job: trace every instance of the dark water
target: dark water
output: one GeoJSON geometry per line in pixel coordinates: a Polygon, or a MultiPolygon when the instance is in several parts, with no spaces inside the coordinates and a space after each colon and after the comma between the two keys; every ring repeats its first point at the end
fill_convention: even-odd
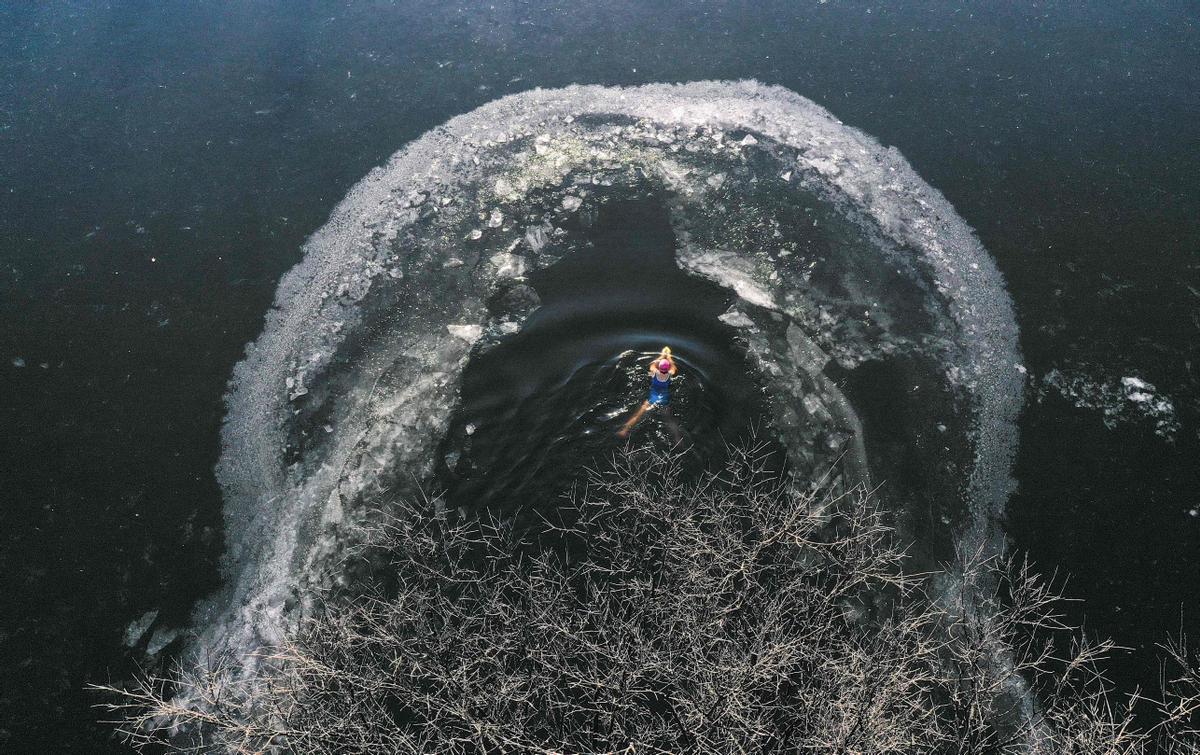
{"type": "MultiPolygon", "coordinates": [[[[1181,427],[1169,441],[1138,420],[1106,429],[1099,412],[1033,391],[1022,421],[1017,494],[1009,508],[1010,534],[1038,563],[1070,573],[1075,616],[1134,650],[1116,661],[1111,677],[1126,689],[1155,683],[1152,644],[1180,626],[1200,634],[1200,396],[1200,159],[1195,126],[1200,110],[1200,12],[1193,3],[876,4],[830,2],[594,3],[578,7],[536,3],[61,3],[0,6],[0,469],[0,751],[114,751],[82,684],[126,675],[133,661],[120,636],[131,620],[154,608],[163,626],[185,626],[192,601],[214,587],[221,543],[219,494],[212,476],[225,381],[244,344],[257,334],[277,281],[347,187],[409,139],[496,96],[537,86],[750,77],[790,87],[902,152],[929,183],[943,191],[997,259],[1017,306],[1027,364],[1035,379],[1058,367],[1106,379],[1139,376],[1173,400],[1181,427]]],[[[679,386],[679,419],[694,437],[753,413],[721,414],[739,403],[736,352],[699,296],[704,334],[659,317],[652,296],[623,322],[547,319],[535,344],[513,344],[511,359],[535,367],[497,376],[496,394],[479,388],[479,454],[504,459],[490,428],[521,421],[547,455],[517,459],[534,478],[552,464],[565,432],[572,456],[612,425],[606,412],[633,406],[639,389],[623,353],[679,343],[693,370],[679,386]],[[501,393],[517,399],[490,407],[485,397],[501,393]],[[597,335],[572,341],[567,326],[597,335]]],[[[547,303],[570,284],[541,281],[547,303]]],[[[626,238],[614,246],[663,245],[663,239],[626,238]]],[[[639,432],[661,433],[652,418],[639,432]]]]}
{"type": "Polygon", "coordinates": [[[631,443],[648,433],[652,443],[686,449],[697,464],[718,459],[726,441],[736,443],[767,423],[762,391],[747,362],[745,346],[735,341],[735,330],[717,320],[732,300],[720,286],[687,275],[675,265],[676,239],[661,201],[651,197],[606,203],[581,235],[580,247],[562,261],[529,277],[542,302],[518,335],[470,362],[463,377],[463,406],[452,423],[443,457],[449,459],[442,472],[451,506],[508,508],[557,499],[583,478],[583,468],[600,469],[621,443],[615,434],[648,394],[647,365],[665,344],[671,347],[680,370],[670,385],[670,416],[652,410],[633,431],[631,443]]]}

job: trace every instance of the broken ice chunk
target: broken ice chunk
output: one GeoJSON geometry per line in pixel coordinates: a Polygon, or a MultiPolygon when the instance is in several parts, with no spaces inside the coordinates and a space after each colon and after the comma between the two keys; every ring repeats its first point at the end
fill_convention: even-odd
{"type": "Polygon", "coordinates": [[[159,612],[155,609],[146,612],[139,618],[131,622],[127,627],[124,634],[124,645],[131,648],[137,645],[145,635],[157,617],[159,612]]]}
{"type": "Polygon", "coordinates": [[[753,327],[754,323],[746,314],[738,310],[731,310],[717,317],[719,320],[733,327],[737,327],[744,328],[753,327]]]}
{"type": "Polygon", "coordinates": [[[473,343],[481,337],[482,333],[482,327],[476,323],[469,325],[448,325],[447,329],[450,334],[469,343],[473,343]]]}
{"type": "Polygon", "coordinates": [[[1152,392],[1156,389],[1153,385],[1136,377],[1123,377],[1121,380],[1122,385],[1127,389],[1135,391],[1152,392]]]}
{"type": "Polygon", "coordinates": [[[306,386],[304,386],[302,381],[299,381],[292,377],[288,377],[285,381],[286,388],[288,389],[288,396],[289,400],[295,400],[305,395],[309,392],[306,386]]]}
{"type": "Polygon", "coordinates": [[[501,252],[491,257],[489,261],[495,266],[497,275],[501,277],[518,277],[524,274],[525,270],[525,266],[524,259],[511,253],[501,252]]]}
{"type": "Polygon", "coordinates": [[[180,636],[180,631],[176,629],[161,628],[154,631],[148,643],[146,651],[148,655],[153,656],[157,655],[180,636]]]}
{"type": "Polygon", "coordinates": [[[547,234],[544,226],[532,226],[527,229],[525,235],[526,244],[534,251],[538,251],[547,243],[547,234]]]}

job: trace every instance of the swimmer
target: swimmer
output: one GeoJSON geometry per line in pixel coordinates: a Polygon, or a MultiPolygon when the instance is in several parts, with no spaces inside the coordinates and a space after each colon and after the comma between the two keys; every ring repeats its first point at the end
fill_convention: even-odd
{"type": "Polygon", "coordinates": [[[649,396],[616,434],[625,439],[643,415],[652,408],[660,408],[677,444],[682,439],[677,425],[674,421],[669,408],[669,390],[671,378],[678,371],[669,347],[663,347],[662,352],[649,364],[650,388],[649,396]]]}

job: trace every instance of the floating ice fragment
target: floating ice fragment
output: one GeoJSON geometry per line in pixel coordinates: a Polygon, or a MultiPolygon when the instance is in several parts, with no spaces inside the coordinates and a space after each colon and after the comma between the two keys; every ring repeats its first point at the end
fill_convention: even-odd
{"type": "Polygon", "coordinates": [[[285,383],[288,393],[289,400],[294,400],[308,393],[308,389],[299,381],[292,377],[287,377],[285,383]]]}
{"type": "Polygon", "coordinates": [[[161,628],[154,631],[147,646],[146,651],[148,655],[153,656],[157,655],[180,636],[180,631],[176,629],[161,628]]]}
{"type": "Polygon", "coordinates": [[[18,356],[12,359],[12,365],[17,368],[24,368],[26,365],[26,361],[22,357],[18,356]]]}
{"type": "Polygon", "coordinates": [[[158,616],[159,610],[155,609],[146,612],[140,617],[129,624],[126,629],[124,635],[124,642],[125,646],[131,648],[137,645],[145,635],[158,616]]]}
{"type": "Polygon", "coordinates": [[[719,320],[733,327],[739,327],[744,328],[753,327],[754,323],[746,314],[738,310],[732,310],[719,316],[719,320]]]}
{"type": "Polygon", "coordinates": [[[1094,409],[1102,412],[1105,426],[1114,430],[1120,423],[1143,419],[1153,421],[1156,435],[1166,438],[1172,437],[1180,428],[1173,403],[1170,398],[1157,393],[1155,386],[1144,380],[1133,376],[1099,379],[1079,374],[1065,374],[1057,369],[1052,369],[1043,378],[1039,398],[1052,388],[1080,408],[1094,409]]]}
{"type": "Polygon", "coordinates": [[[502,212],[497,209],[493,209],[490,214],[487,225],[491,228],[495,228],[500,227],[503,223],[504,217],[502,212]]]}
{"type": "Polygon", "coordinates": [[[752,263],[734,252],[704,252],[697,250],[686,250],[679,259],[682,267],[732,289],[747,302],[767,309],[778,309],[770,293],[755,280],[752,263]]]}
{"type": "Polygon", "coordinates": [[[470,240],[476,241],[481,239],[483,235],[482,231],[479,229],[474,229],[469,232],[468,237],[469,241],[470,240]]]}
{"type": "Polygon", "coordinates": [[[579,197],[571,195],[566,197],[562,201],[562,207],[567,211],[572,212],[578,209],[582,204],[582,199],[579,197]]]}
{"type": "Polygon", "coordinates": [[[523,258],[510,253],[502,252],[491,257],[489,261],[496,269],[496,274],[500,277],[518,277],[524,274],[525,270],[525,266],[523,258]]]}
{"type": "Polygon", "coordinates": [[[1120,381],[1125,388],[1137,391],[1154,391],[1155,389],[1153,385],[1136,377],[1133,377],[1123,377],[1120,381]]]}
{"type": "Polygon", "coordinates": [[[751,146],[757,144],[758,140],[754,136],[747,134],[739,143],[740,145],[745,146],[751,146]]]}
{"type": "Polygon", "coordinates": [[[448,325],[447,329],[450,334],[467,342],[472,343],[478,340],[482,334],[482,327],[476,323],[469,325],[448,325]]]}
{"type": "Polygon", "coordinates": [[[547,234],[544,226],[531,226],[526,230],[525,241],[532,250],[536,252],[543,248],[547,241],[547,234]]]}

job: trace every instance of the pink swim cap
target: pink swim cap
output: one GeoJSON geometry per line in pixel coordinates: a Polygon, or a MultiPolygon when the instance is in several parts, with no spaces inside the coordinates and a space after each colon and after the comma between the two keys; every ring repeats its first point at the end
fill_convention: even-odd
{"type": "Polygon", "coordinates": [[[671,365],[670,361],[664,359],[658,362],[657,367],[660,372],[665,373],[669,372],[671,365]]]}

